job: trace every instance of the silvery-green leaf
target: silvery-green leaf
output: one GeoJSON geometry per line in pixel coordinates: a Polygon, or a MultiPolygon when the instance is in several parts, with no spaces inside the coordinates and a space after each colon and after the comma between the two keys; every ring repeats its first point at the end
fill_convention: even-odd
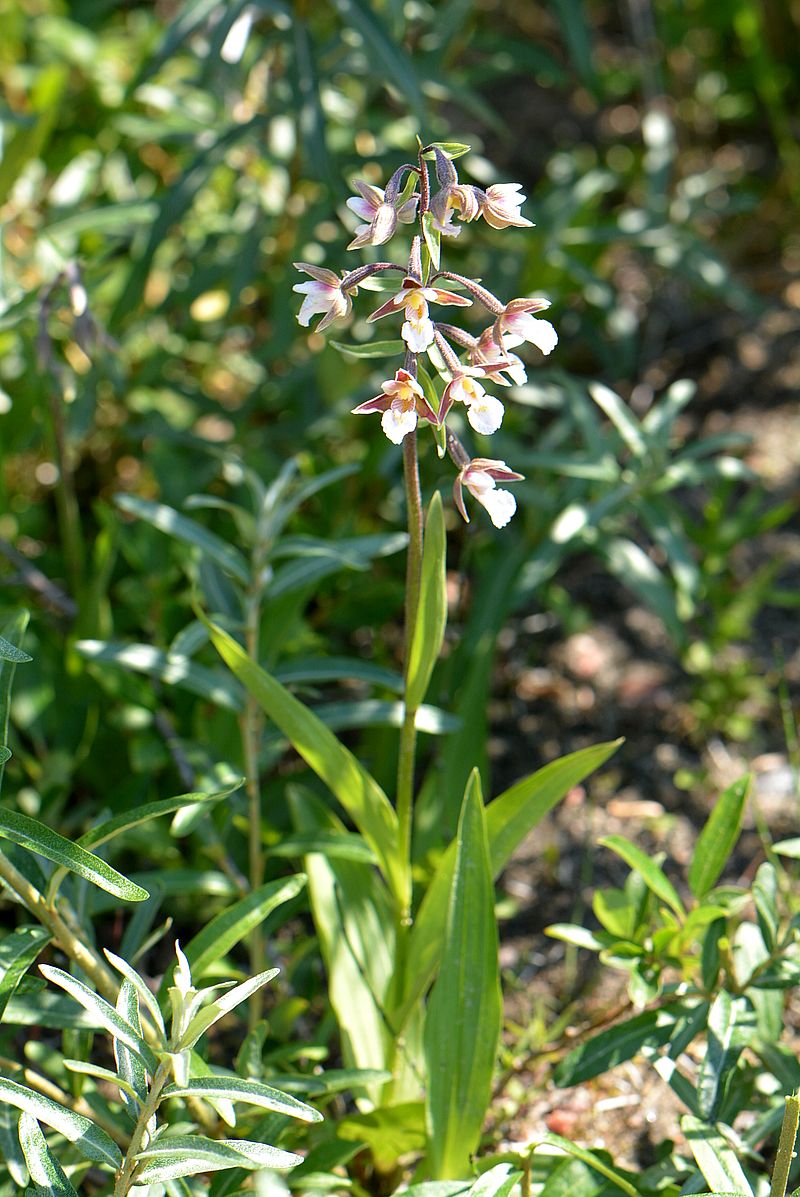
{"type": "Polygon", "coordinates": [[[122,1154],[108,1134],[85,1117],[67,1109],[51,1099],[13,1081],[0,1077],[0,1100],[7,1102],[49,1126],[78,1147],[85,1157],[97,1163],[108,1165],[116,1170],[122,1163],[122,1154]]]}
{"type": "MultiPolygon", "coordinates": [[[[146,1072],[140,1056],[114,1036],[113,1043],[114,1053],[118,1071],[119,1081],[125,1103],[134,1117],[138,1117],[138,1105],[146,1100],[148,1089],[146,1072]],[[132,1096],[134,1101],[126,1100],[132,1096]]],[[[121,985],[116,1005],[117,1012],[140,1036],[142,1032],[137,991],[129,979],[124,979],[121,985]]]]}
{"type": "Polygon", "coordinates": [[[206,1099],[211,1097],[243,1102],[311,1122],[321,1121],[322,1116],[317,1110],[278,1090],[253,1080],[215,1074],[208,1077],[194,1077],[184,1086],[170,1085],[163,1092],[164,1097],[198,1097],[206,1099]]]}
{"type": "Polygon", "coordinates": [[[104,1081],[118,1088],[124,1096],[132,1099],[136,1103],[136,1111],[138,1115],[138,1096],[132,1085],[111,1070],[90,1062],[70,1059],[62,1059],[63,1066],[70,1072],[91,1077],[95,1079],[104,1081]]]}
{"type": "Polygon", "coordinates": [[[197,1014],[189,1024],[182,1037],[179,1047],[183,1049],[193,1046],[207,1029],[226,1014],[230,1012],[278,974],[280,969],[269,969],[236,986],[227,993],[215,1000],[197,1014]]]}
{"type": "Polygon", "coordinates": [[[29,655],[17,647],[0,634],[0,660],[5,660],[16,664],[30,662],[34,659],[29,655]]]}
{"type": "Polygon", "coordinates": [[[31,1179],[41,1197],[78,1197],[76,1192],[61,1166],[52,1154],[36,1118],[25,1112],[19,1118],[19,1139],[31,1179]]]}
{"type": "Polygon", "coordinates": [[[138,1155],[136,1159],[145,1161],[143,1167],[137,1169],[134,1176],[135,1183],[139,1185],[149,1184],[177,1177],[236,1167],[251,1169],[271,1168],[282,1169],[292,1167],[301,1162],[303,1157],[264,1144],[241,1140],[212,1140],[200,1135],[166,1135],[151,1144],[138,1155]]]}
{"type": "Polygon", "coordinates": [[[196,522],[180,514],[169,506],[126,494],[117,494],[114,501],[122,510],[145,520],[160,531],[197,549],[204,555],[209,557],[244,585],[248,584],[249,572],[246,560],[235,548],[196,522]]]}
{"type": "Polygon", "coordinates": [[[0,941],[0,1020],[8,1002],[26,971],[39,954],[43,947],[50,940],[50,935],[44,928],[34,925],[20,927],[0,941]]]}
{"type": "Polygon", "coordinates": [[[152,1075],[157,1070],[158,1062],[154,1054],[142,1037],[107,1001],[76,978],[56,967],[41,965],[40,970],[46,979],[61,987],[92,1015],[115,1037],[139,1055],[152,1075]]]}
{"type": "Polygon", "coordinates": [[[153,1020],[154,1026],[165,1036],[165,1026],[161,1012],[155,997],[134,968],[123,959],[108,949],[104,949],[104,954],[109,961],[135,989],[153,1020]]]}
{"type": "Polygon", "coordinates": [[[150,676],[212,702],[216,705],[234,711],[242,710],[243,698],[241,687],[231,678],[222,672],[198,664],[185,655],[172,650],[166,652],[151,645],[138,643],[122,644],[87,639],[76,642],[76,650],[89,660],[113,665],[150,676]]]}

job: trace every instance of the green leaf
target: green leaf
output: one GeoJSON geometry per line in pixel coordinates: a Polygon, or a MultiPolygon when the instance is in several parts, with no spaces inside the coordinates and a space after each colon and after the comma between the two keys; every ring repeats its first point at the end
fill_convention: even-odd
{"type": "Polygon", "coordinates": [[[17,664],[31,662],[33,658],[17,647],[0,634],[0,660],[8,661],[17,664]]]}
{"type": "Polygon", "coordinates": [[[7,1005],[25,972],[37,957],[46,943],[50,941],[50,934],[42,927],[31,925],[22,927],[8,935],[0,943],[0,1021],[7,1005]]]}
{"type": "Polygon", "coordinates": [[[18,1129],[19,1115],[15,1108],[0,1101],[0,1155],[12,1181],[22,1192],[27,1189],[29,1178],[28,1171],[19,1141],[18,1129]]]}
{"type": "Polygon", "coordinates": [[[177,1050],[182,1051],[192,1048],[203,1034],[220,1019],[246,1000],[260,988],[274,978],[280,970],[275,968],[264,971],[233,987],[220,997],[211,1002],[192,1018],[178,1045],[177,1050]]]}
{"type": "Polygon", "coordinates": [[[623,442],[635,457],[642,458],[646,455],[648,447],[638,423],[630,410],[620,397],[603,384],[593,381],[588,386],[589,393],[594,401],[612,422],[623,442]]]}
{"type": "Polygon", "coordinates": [[[728,787],[716,802],[699,836],[688,873],[689,886],[693,895],[699,899],[705,896],[717,882],[739,838],[742,815],[751,784],[751,775],[746,775],[728,787]]]}
{"type": "Polygon", "coordinates": [[[778,890],[778,876],[774,865],[769,861],[764,861],[758,868],[752,887],[752,893],[762,937],[768,950],[772,953],[777,946],[779,933],[778,890]]]}
{"type": "Polygon", "coordinates": [[[46,979],[61,987],[106,1029],[110,1034],[139,1055],[152,1075],[156,1071],[158,1064],[157,1058],[138,1032],[103,998],[78,979],[58,968],[41,964],[40,971],[46,979]]]}
{"type": "Polygon", "coordinates": [[[79,640],[75,646],[78,652],[88,660],[112,665],[145,674],[209,701],[220,707],[238,712],[243,708],[243,693],[234,680],[223,673],[197,664],[187,656],[173,651],[164,651],[147,644],[119,644],[94,640],[79,640]]]}
{"type": "Polygon", "coordinates": [[[440,267],[440,241],[441,235],[435,227],[433,215],[430,211],[424,213],[421,219],[421,224],[425,245],[430,256],[432,266],[435,271],[438,271],[440,267]]]}
{"type": "Polygon", "coordinates": [[[373,8],[362,0],[335,0],[335,4],[347,27],[357,30],[363,39],[371,61],[378,72],[375,77],[388,81],[400,92],[405,104],[415,117],[418,127],[422,127],[427,118],[422,89],[411,57],[396,38],[391,35],[373,8]]]}
{"type": "Polygon", "coordinates": [[[723,1086],[727,1075],[741,1053],[743,1044],[736,1042],[736,1024],[742,1010],[742,999],[735,999],[723,989],[715,998],[709,1010],[706,1053],[701,1065],[697,1085],[699,1114],[710,1123],[716,1120],[723,1086]]]}
{"type": "Polygon", "coordinates": [[[196,1097],[207,1100],[211,1098],[243,1102],[308,1122],[322,1121],[322,1115],[315,1109],[287,1094],[257,1081],[224,1075],[214,1074],[208,1077],[192,1078],[186,1086],[170,1085],[163,1090],[163,1097],[196,1097]]]}
{"type": "Polygon", "coordinates": [[[432,989],[425,1022],[425,1052],[427,1064],[427,1113],[429,1129],[429,1155],[434,1179],[454,1179],[468,1172],[471,1154],[476,1151],[491,1095],[492,1078],[502,1024],[497,929],[494,913],[494,887],[486,824],[478,772],[474,770],[466,789],[457,836],[457,847],[438,977],[432,989]]]}
{"type": "MultiPolygon", "coordinates": [[[[7,747],[10,713],[10,695],[17,662],[3,655],[0,659],[0,748],[0,787],[2,784],[4,765],[11,755],[7,747]]],[[[28,611],[20,611],[4,625],[4,631],[8,634],[3,638],[5,644],[10,644],[12,648],[18,650],[18,644],[23,638],[29,619],[28,611]]]]}
{"type": "Polygon", "coordinates": [[[371,341],[363,344],[346,344],[332,339],[327,343],[346,357],[360,359],[383,358],[404,354],[407,348],[404,341],[398,340],[371,341]]]}
{"type": "MultiPolygon", "coordinates": [[[[116,1037],[112,1040],[119,1078],[118,1082],[123,1093],[123,1099],[134,1119],[138,1118],[139,1111],[138,1106],[145,1102],[148,1094],[147,1076],[140,1056],[116,1037]]],[[[116,1007],[118,1013],[134,1030],[138,1035],[142,1034],[137,987],[126,977],[120,987],[116,1007]]]]}
{"type": "Polygon", "coordinates": [[[19,1139],[32,1182],[36,1185],[37,1191],[43,1197],[77,1197],[77,1193],[58,1162],[52,1154],[36,1119],[28,1113],[23,1112],[19,1120],[19,1139]]]}
{"type": "Polygon", "coordinates": [[[431,499],[426,520],[420,583],[419,605],[408,655],[406,700],[410,710],[417,710],[426,694],[434,666],[441,650],[447,618],[446,575],[446,536],[441,496],[437,490],[431,499]]]}
{"type": "MultiPolygon", "coordinates": [[[[471,147],[469,144],[452,141],[438,141],[430,143],[431,147],[435,147],[439,148],[445,156],[451,159],[457,159],[470,151],[471,147]]],[[[427,160],[435,160],[435,154],[433,148],[432,148],[422,156],[427,160]]]]}
{"type": "Polygon", "coordinates": [[[134,1172],[134,1183],[141,1186],[197,1174],[230,1168],[261,1169],[284,1169],[292,1167],[301,1162],[302,1157],[265,1144],[245,1140],[209,1139],[201,1135],[168,1135],[154,1141],[135,1158],[146,1162],[134,1172]]]}
{"type": "Polygon", "coordinates": [[[676,609],[676,595],[667,580],[645,551],[632,541],[623,537],[613,537],[599,542],[598,550],[605,559],[611,572],[659,616],[676,645],[682,646],[686,640],[686,628],[676,609]]]}
{"type": "MultiPolygon", "coordinates": [[[[512,786],[486,807],[487,830],[493,877],[496,878],[522,840],[566,793],[607,760],[620,744],[618,740],[578,751],[553,762],[512,786]]],[[[450,844],[442,857],[422,902],[409,938],[408,951],[408,988],[396,1016],[400,1027],[422,997],[436,974],[440,958],[456,851],[455,842],[450,844]]]]}
{"type": "Polygon", "coordinates": [[[50,860],[69,871],[74,872],[95,885],[116,897],[128,901],[143,901],[149,896],[146,890],[124,877],[100,858],[66,839],[42,823],[25,815],[7,810],[0,810],[0,838],[5,838],[50,860]]]}
{"type": "Polygon", "coordinates": [[[126,494],[119,494],[113,497],[116,505],[122,510],[144,520],[162,532],[197,549],[244,585],[249,583],[249,572],[246,560],[235,548],[196,522],[182,515],[169,506],[126,494]]]}
{"type": "Polygon", "coordinates": [[[192,967],[193,976],[201,976],[213,964],[263,922],[271,912],[300,893],[306,884],[306,877],[301,873],[287,878],[282,878],[260,886],[213,918],[186,946],[185,954],[192,967]]]}
{"type": "Polygon", "coordinates": [[[85,1157],[97,1163],[108,1165],[115,1170],[122,1165],[122,1155],[118,1147],[106,1133],[85,1117],[65,1108],[56,1102],[13,1081],[0,1077],[0,1100],[7,1102],[55,1130],[78,1148],[85,1157]]]}
{"type": "Polygon", "coordinates": [[[11,758],[12,754],[8,748],[4,745],[0,745],[0,767],[4,764],[11,758]]]}
{"type": "Polygon", "coordinates": [[[593,1152],[574,1143],[554,1133],[549,1133],[539,1142],[557,1147],[584,1163],[605,1177],[630,1197],[639,1197],[638,1190],[618,1171],[593,1152]]]}
{"type": "Polygon", "coordinates": [[[211,792],[197,791],[185,793],[172,798],[145,803],[132,810],[123,812],[86,832],[78,841],[79,845],[87,849],[96,847],[142,823],[161,816],[172,813],[196,804],[213,804],[227,797],[242,786],[243,778],[237,778],[233,783],[221,789],[211,792]]]}
{"type": "Polygon", "coordinates": [[[292,857],[318,853],[329,858],[354,861],[370,864],[376,864],[377,860],[372,850],[359,835],[342,830],[341,832],[328,832],[320,831],[306,835],[297,835],[282,837],[278,843],[268,847],[267,852],[269,856],[292,857]]]}
{"type": "Polygon", "coordinates": [[[342,804],[378,857],[385,876],[396,896],[406,901],[406,875],[397,850],[397,817],[384,792],[358,761],[311,711],[248,657],[243,648],[217,625],[207,622],[212,640],[223,659],[297,751],[342,804]]]}
{"type": "Polygon", "coordinates": [[[275,669],[274,676],[282,684],[312,684],[342,680],[356,680],[402,693],[404,683],[400,673],[356,658],[336,657],[320,657],[294,660],[275,669]]]}
{"type": "Polygon", "coordinates": [[[133,987],[150,1015],[155,1029],[160,1032],[162,1039],[166,1038],[165,1026],[161,1012],[155,997],[144,981],[128,962],[107,949],[104,949],[104,954],[109,961],[133,987]]]}
{"type": "Polygon", "coordinates": [[[116,1087],[125,1099],[129,1098],[135,1101],[137,1097],[136,1091],[131,1083],[109,1069],[85,1061],[66,1059],[62,1059],[62,1064],[69,1072],[87,1076],[103,1081],[116,1087]]]}
{"type": "Polygon", "coordinates": [[[685,912],[677,893],[661,868],[644,852],[635,845],[623,837],[615,835],[600,838],[599,843],[603,846],[608,847],[623,859],[629,866],[640,874],[648,888],[661,900],[667,904],[682,921],[685,917],[685,912]]]}
{"type": "MultiPolygon", "coordinates": [[[[368,864],[314,853],[304,858],[313,917],[328,978],[329,999],[336,1014],[342,1038],[345,1064],[364,1069],[384,1069],[395,1042],[383,1013],[395,966],[395,938],[391,897],[379,872],[368,864]]],[[[315,795],[296,785],[286,790],[292,818],[300,833],[309,836],[344,833],[344,825],[315,795]]],[[[378,1104],[382,1099],[383,1082],[377,1082],[369,1088],[368,1098],[378,1104]]]]}
{"type": "Polygon", "coordinates": [[[691,1115],[684,1115],[681,1119],[681,1128],[702,1174],[711,1190],[753,1197],[752,1189],[734,1151],[719,1131],[713,1126],[691,1115]]]}
{"type": "Polygon", "coordinates": [[[26,107],[34,119],[32,125],[21,125],[4,146],[0,164],[0,205],[4,205],[13,186],[28,164],[42,154],[62,113],[62,101],[69,82],[70,74],[67,64],[60,62],[42,66],[35,72],[27,89],[26,107]]]}
{"type": "Polygon", "coordinates": [[[545,933],[552,937],[585,949],[598,952],[609,946],[607,936],[601,939],[598,934],[580,925],[566,924],[554,924],[545,928],[545,933]]]}
{"type": "Polygon", "coordinates": [[[650,1010],[602,1031],[570,1052],[556,1067],[553,1078],[558,1087],[566,1087],[582,1083],[634,1057],[645,1046],[662,1045],[668,1041],[674,1028],[674,1020],[664,1017],[659,1011],[650,1010]]]}

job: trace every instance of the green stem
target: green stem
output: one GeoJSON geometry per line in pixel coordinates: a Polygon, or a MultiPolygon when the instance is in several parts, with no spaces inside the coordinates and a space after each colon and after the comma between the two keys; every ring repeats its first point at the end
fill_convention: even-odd
{"type": "Polygon", "coordinates": [[[400,912],[402,924],[406,924],[410,916],[411,878],[411,836],[413,816],[414,773],[416,739],[416,708],[408,703],[408,674],[411,646],[417,621],[420,598],[423,531],[422,503],[419,475],[416,432],[411,432],[403,440],[404,477],[407,505],[409,540],[406,577],[405,612],[405,657],[404,668],[405,690],[405,711],[400,736],[397,783],[397,799],[398,833],[400,856],[407,871],[404,908],[400,912]]]}
{"type": "Polygon", "coordinates": [[[117,1174],[114,1190],[114,1197],[126,1197],[129,1190],[137,1163],[136,1156],[142,1148],[148,1124],[155,1114],[161,1098],[161,1093],[170,1076],[171,1064],[169,1060],[165,1060],[159,1066],[152,1080],[147,1099],[140,1112],[122,1166],[117,1174]]]}
{"type": "Polygon", "coordinates": [[[43,897],[24,877],[4,855],[0,854],[0,878],[17,896],[30,913],[47,929],[58,946],[94,983],[98,991],[112,1003],[116,1001],[118,985],[113,974],[96,954],[80,938],[56,909],[49,906],[43,897]]]}
{"type": "Polygon", "coordinates": [[[794,1153],[794,1148],[800,1117],[800,1098],[795,1094],[786,1098],[786,1104],[771,1182],[770,1197],[785,1197],[790,1168],[794,1153]]]}
{"type": "MultiPolygon", "coordinates": [[[[265,868],[261,836],[262,800],[260,781],[259,750],[263,724],[263,715],[257,702],[247,691],[241,725],[248,811],[248,869],[251,892],[263,883],[265,868]]],[[[261,546],[256,545],[252,561],[252,585],[246,601],[245,632],[246,651],[251,661],[259,663],[263,560],[261,546]]],[[[250,974],[255,975],[265,970],[265,953],[262,933],[259,925],[252,932],[249,938],[250,974]]],[[[249,1029],[253,1029],[260,1019],[263,1011],[263,993],[259,990],[250,999],[248,1010],[249,1029]]]]}

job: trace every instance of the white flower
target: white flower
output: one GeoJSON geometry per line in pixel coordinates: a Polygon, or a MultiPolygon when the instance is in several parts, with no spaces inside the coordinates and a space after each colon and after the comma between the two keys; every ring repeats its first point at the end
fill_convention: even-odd
{"type": "Polygon", "coordinates": [[[356,235],[346,248],[355,249],[367,245],[380,245],[389,240],[395,231],[398,221],[409,223],[415,219],[418,196],[413,195],[403,203],[393,203],[386,200],[386,194],[382,189],[360,180],[356,180],[354,185],[360,194],[347,200],[347,206],[365,223],[357,227],[355,231],[356,235]]]}
{"type": "Polygon", "coordinates": [[[382,413],[381,424],[385,434],[394,444],[400,444],[406,435],[416,429],[419,418],[424,418],[435,424],[440,423],[440,418],[429,405],[422,389],[414,377],[406,369],[401,368],[396,371],[395,379],[381,383],[382,393],[352,409],[354,414],[382,413]]]}
{"type": "Polygon", "coordinates": [[[310,275],[314,281],[297,284],[293,287],[293,291],[305,294],[297,319],[302,326],[307,327],[313,315],[321,313],[323,317],[317,326],[316,331],[322,331],[335,320],[345,318],[352,310],[352,301],[350,295],[342,289],[342,279],[330,270],[305,263],[294,263],[295,268],[310,275]]]}
{"type": "Polygon", "coordinates": [[[549,321],[534,318],[532,312],[543,310],[550,306],[549,301],[541,299],[514,299],[507,304],[495,321],[492,335],[495,342],[502,345],[504,349],[514,347],[526,342],[534,344],[543,354],[548,355],[555,347],[558,342],[558,336],[554,327],[549,321]]]}
{"type": "Polygon", "coordinates": [[[466,486],[470,493],[487,511],[495,527],[501,528],[506,526],[516,511],[516,500],[512,493],[496,486],[497,481],[512,481],[521,480],[523,476],[510,469],[503,461],[480,458],[472,459],[459,473],[454,484],[454,498],[457,508],[467,523],[469,520],[463,500],[462,486],[466,486]]]}
{"type": "Polygon", "coordinates": [[[532,227],[532,222],[521,216],[519,209],[526,198],[521,192],[521,184],[515,183],[494,184],[481,194],[480,205],[480,213],[491,226],[498,229],[509,227],[532,227]]]}
{"type": "Polygon", "coordinates": [[[490,435],[500,427],[504,414],[503,404],[496,398],[486,393],[483,387],[476,379],[459,373],[448,384],[443,395],[442,411],[446,414],[454,402],[463,402],[467,409],[467,418],[471,426],[478,432],[484,435],[490,435]]]}
{"type": "Polygon", "coordinates": [[[418,279],[408,276],[403,280],[400,290],[367,318],[370,322],[396,312],[402,307],[406,318],[401,330],[401,334],[409,349],[415,353],[425,352],[434,341],[434,327],[429,315],[428,302],[461,306],[470,306],[471,300],[452,291],[435,287],[424,287],[418,279]]]}

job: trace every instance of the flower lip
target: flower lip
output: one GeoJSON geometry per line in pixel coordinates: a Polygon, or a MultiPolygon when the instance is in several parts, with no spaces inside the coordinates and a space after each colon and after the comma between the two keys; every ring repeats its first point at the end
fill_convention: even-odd
{"type": "Polygon", "coordinates": [[[438,427],[443,417],[442,413],[437,414],[429,404],[420,385],[411,373],[400,367],[395,374],[395,378],[381,383],[382,393],[372,398],[352,409],[353,414],[383,413],[381,423],[384,432],[393,443],[399,444],[407,434],[415,429],[419,419],[425,419],[438,427]]]}
{"type": "Polygon", "coordinates": [[[316,331],[324,331],[334,320],[346,318],[352,310],[352,300],[349,293],[343,288],[343,279],[330,270],[307,263],[294,263],[295,268],[310,275],[312,280],[294,285],[293,290],[305,296],[297,317],[298,323],[307,328],[313,315],[321,314],[322,318],[317,326],[316,331]]]}
{"type": "Polygon", "coordinates": [[[462,486],[466,486],[472,495],[487,511],[495,527],[502,528],[509,522],[516,509],[516,500],[511,493],[496,486],[497,481],[508,482],[522,480],[523,476],[506,465],[504,461],[482,458],[474,458],[461,468],[454,483],[454,503],[465,521],[470,522],[463,499],[462,486]]]}

